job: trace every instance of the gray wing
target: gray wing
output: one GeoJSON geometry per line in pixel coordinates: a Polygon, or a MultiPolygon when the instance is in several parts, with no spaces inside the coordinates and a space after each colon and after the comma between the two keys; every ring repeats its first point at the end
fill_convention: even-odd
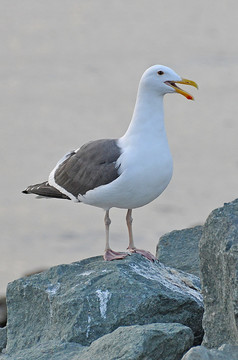
{"type": "Polygon", "coordinates": [[[117,144],[117,140],[113,139],[103,139],[90,142],[82,146],[78,151],[70,153],[68,158],[59,165],[55,172],[54,177],[56,184],[63,188],[76,197],[80,194],[83,195],[88,191],[93,189],[99,186],[107,184],[113,181],[121,175],[117,172],[119,167],[116,167],[116,162],[121,154],[121,149],[117,144]]]}

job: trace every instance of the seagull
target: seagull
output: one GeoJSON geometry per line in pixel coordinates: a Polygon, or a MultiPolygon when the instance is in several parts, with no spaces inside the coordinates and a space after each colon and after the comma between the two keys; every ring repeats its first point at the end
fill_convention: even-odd
{"type": "Polygon", "coordinates": [[[28,194],[32,193],[42,197],[46,197],[66,199],[98,207],[105,210],[104,222],[105,226],[106,242],[104,254],[104,259],[108,261],[125,258],[129,253],[138,253],[153,262],[157,259],[148,251],[136,248],[133,237],[132,226],[132,210],[144,206],[158,197],[165,189],[171,180],[173,168],[173,162],[168,143],[164,122],[163,98],[166,93],[178,93],[193,101],[193,96],[180,88],[177,84],[190,85],[199,88],[194,81],[182,78],[169,67],[161,65],[154,65],[147,69],[142,76],[139,85],[133,116],[128,128],[124,135],[117,139],[102,139],[89,142],[77,149],[66,154],[56,165],[50,174],[47,181],[37,184],[28,186],[22,193],[28,194]],[[111,223],[109,212],[112,207],[127,209],[126,220],[129,237],[128,252],[117,252],[111,249],[109,242],[109,228],[111,223]]]}

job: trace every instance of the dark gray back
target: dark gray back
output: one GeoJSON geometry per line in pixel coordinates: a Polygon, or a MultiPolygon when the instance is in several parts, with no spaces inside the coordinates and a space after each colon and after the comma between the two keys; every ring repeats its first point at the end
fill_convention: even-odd
{"type": "Polygon", "coordinates": [[[58,168],[55,173],[55,182],[76,197],[80,194],[83,195],[89,190],[93,189],[101,185],[104,185],[109,183],[116,179],[119,175],[118,170],[115,163],[121,154],[121,150],[117,144],[117,139],[103,139],[90,142],[82,146],[77,152],[73,152],[58,168]]]}

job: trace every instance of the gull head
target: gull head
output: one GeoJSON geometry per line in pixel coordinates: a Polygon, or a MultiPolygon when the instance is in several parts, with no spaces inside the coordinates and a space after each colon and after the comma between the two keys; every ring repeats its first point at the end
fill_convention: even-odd
{"type": "Polygon", "coordinates": [[[199,87],[194,81],[182,78],[175,72],[170,68],[163,65],[154,65],[147,69],[142,76],[140,84],[143,88],[149,89],[156,92],[157,94],[162,96],[168,93],[178,93],[184,96],[190,100],[194,100],[193,96],[184,90],[177,86],[177,84],[181,84],[193,86],[197,88],[199,87]]]}

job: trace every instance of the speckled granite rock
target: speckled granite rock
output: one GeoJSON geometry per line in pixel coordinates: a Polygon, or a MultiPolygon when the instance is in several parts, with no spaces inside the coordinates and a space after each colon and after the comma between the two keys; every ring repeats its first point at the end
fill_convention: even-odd
{"type": "Polygon", "coordinates": [[[89,348],[82,353],[82,360],[113,360],[117,359],[124,360],[138,360],[142,359],[161,360],[180,360],[182,355],[192,346],[193,340],[193,334],[191,329],[180,324],[162,324],[154,323],[154,324],[120,327],[110,334],[106,335],[92,343],[89,348]]]}
{"type": "Polygon", "coordinates": [[[182,360],[238,360],[238,346],[231,345],[225,344],[226,345],[222,345],[219,349],[212,349],[210,350],[203,346],[198,346],[191,349],[183,356],[182,360]]]}
{"type": "Polygon", "coordinates": [[[225,343],[234,344],[238,344],[238,199],[230,203],[224,205],[224,207],[214,210],[209,216],[204,226],[203,235],[200,242],[200,253],[201,273],[202,289],[204,297],[205,313],[204,312],[203,324],[205,333],[203,343],[203,345],[209,348],[216,348],[225,343]]]}
{"type": "Polygon", "coordinates": [[[188,273],[191,273],[197,276],[200,276],[199,263],[199,241],[202,234],[203,226],[194,226],[196,227],[180,230],[175,230],[160,237],[156,250],[156,257],[163,263],[167,266],[182,270],[188,273]]]}
{"type": "Polygon", "coordinates": [[[114,332],[103,336],[93,342],[88,348],[75,343],[64,343],[51,340],[47,342],[40,343],[29,348],[21,350],[11,355],[4,355],[0,356],[0,360],[93,360],[139,360],[143,359],[152,360],[180,360],[182,355],[192,346],[193,340],[193,334],[191,329],[180,324],[167,324],[153,323],[155,324],[127,326],[117,328],[114,332]]]}
{"type": "Polygon", "coordinates": [[[0,352],[1,354],[2,350],[6,348],[7,338],[7,330],[5,326],[4,328],[0,328],[0,352]]]}
{"type": "Polygon", "coordinates": [[[40,342],[46,342],[50,340],[56,340],[79,343],[83,345],[89,345],[95,340],[113,331],[120,326],[140,324],[161,323],[180,323],[192,328],[197,343],[201,342],[202,332],[201,324],[203,311],[202,297],[197,286],[199,279],[193,275],[180,272],[166,267],[158,262],[152,263],[138,254],[134,254],[121,261],[106,262],[100,257],[92,258],[68,265],[60,265],[40,274],[17,280],[9,284],[7,292],[8,316],[8,330],[7,349],[8,353],[31,347],[40,342]]]}
{"type": "Polygon", "coordinates": [[[0,360],[85,360],[81,356],[85,347],[79,344],[73,343],[62,342],[55,340],[49,340],[46,342],[40,342],[31,347],[23,349],[19,351],[15,352],[10,355],[5,353],[5,354],[0,355],[0,360]]]}

